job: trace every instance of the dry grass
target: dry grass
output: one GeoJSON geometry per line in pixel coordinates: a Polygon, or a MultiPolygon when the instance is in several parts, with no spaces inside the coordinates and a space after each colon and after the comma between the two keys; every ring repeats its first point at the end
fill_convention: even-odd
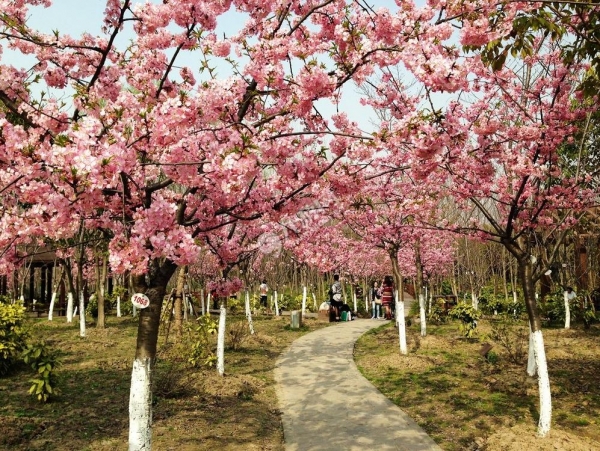
{"type": "MultiPolygon", "coordinates": [[[[290,318],[254,317],[255,334],[243,342],[238,349],[226,351],[226,375],[220,378],[214,369],[195,369],[188,366],[178,346],[164,346],[164,337],[159,338],[160,358],[156,365],[153,416],[153,448],[161,451],[240,450],[283,450],[283,434],[274,386],[273,369],[278,355],[295,339],[304,333],[328,325],[308,318],[302,331],[291,331],[286,328],[290,318]]],[[[88,338],[79,338],[78,324],[67,325],[61,317],[51,323],[43,320],[34,320],[34,332],[62,351],[63,366],[59,369],[61,397],[45,405],[37,403],[27,393],[30,375],[25,369],[0,380],[0,450],[23,451],[60,450],[107,451],[127,449],[129,385],[131,366],[134,357],[137,322],[131,319],[109,318],[107,330],[88,329],[88,338]]]]}

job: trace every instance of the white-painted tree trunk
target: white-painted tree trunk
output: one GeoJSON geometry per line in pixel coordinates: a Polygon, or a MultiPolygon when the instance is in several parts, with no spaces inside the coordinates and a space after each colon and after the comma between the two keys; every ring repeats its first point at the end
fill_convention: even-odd
{"type": "Polygon", "coordinates": [[[253,336],[254,332],[252,317],[252,314],[250,306],[250,299],[249,290],[246,289],[245,294],[245,304],[246,316],[248,321],[250,332],[253,336]]]}
{"type": "MultiPolygon", "coordinates": [[[[394,300],[396,307],[397,305],[397,301],[398,303],[400,299],[399,295],[398,290],[395,290],[394,293],[394,300]]],[[[399,320],[398,311],[396,308],[395,323],[396,327],[399,327],[399,320]]],[[[382,308],[383,310],[383,305],[382,308]]]]}
{"type": "Polygon", "coordinates": [[[476,310],[478,310],[478,298],[476,293],[475,290],[472,290],[471,293],[472,303],[472,307],[476,310]]]}
{"type": "Polygon", "coordinates": [[[204,290],[203,288],[200,292],[201,313],[202,315],[203,317],[206,313],[205,306],[204,290]]]}
{"type": "Polygon", "coordinates": [[[189,303],[187,299],[187,297],[184,292],[182,295],[183,309],[183,319],[186,323],[187,322],[189,318],[188,315],[189,303]]]}
{"type": "Polygon", "coordinates": [[[279,314],[278,298],[278,294],[277,290],[274,290],[274,296],[275,314],[277,316],[279,316],[280,312],[279,314]]]}
{"type": "Polygon", "coordinates": [[[303,288],[302,301],[302,306],[301,311],[303,316],[304,316],[306,309],[307,290],[307,288],[304,284],[303,288]]]}
{"type": "Polygon", "coordinates": [[[406,329],[405,326],[404,303],[400,301],[396,301],[396,319],[398,326],[399,334],[399,338],[400,354],[407,355],[406,329]]]}
{"type": "Polygon", "coordinates": [[[313,301],[314,311],[317,311],[318,308],[317,303],[316,296],[314,292],[312,294],[313,301]]]}
{"type": "Polygon", "coordinates": [[[80,331],[80,337],[85,337],[86,335],[85,314],[85,308],[84,295],[83,290],[81,293],[80,291],[79,309],[80,331]]]}
{"type": "Polygon", "coordinates": [[[356,312],[357,312],[357,301],[356,292],[353,292],[353,307],[354,307],[353,311],[356,312]]]}
{"type": "Polygon", "coordinates": [[[55,292],[53,292],[51,298],[48,314],[48,320],[51,321],[53,320],[53,311],[57,293],[55,292]]]}
{"type": "Polygon", "coordinates": [[[426,336],[426,318],[425,303],[426,305],[425,299],[422,294],[419,294],[420,319],[421,327],[421,336],[424,337],[426,336]]]}
{"type": "Polygon", "coordinates": [[[131,380],[131,384],[129,406],[129,451],[151,451],[151,446],[152,399],[151,387],[152,373],[152,364],[151,359],[135,359],[133,364],[131,380]]]}
{"type": "Polygon", "coordinates": [[[369,304],[368,295],[365,295],[365,299],[364,297],[365,303],[365,310],[368,314],[370,310],[369,309],[369,304]]]}
{"type": "Polygon", "coordinates": [[[66,315],[67,323],[71,323],[73,319],[73,307],[74,301],[72,292],[68,292],[67,297],[67,306],[66,315]]]}
{"type": "Polygon", "coordinates": [[[530,326],[529,328],[529,337],[528,356],[527,369],[527,373],[530,377],[534,377],[537,373],[537,367],[535,357],[535,352],[534,348],[533,335],[530,326]]]}
{"type": "Polygon", "coordinates": [[[209,292],[207,296],[207,311],[210,310],[211,302],[211,293],[209,292]]]}
{"type": "Polygon", "coordinates": [[[117,317],[121,317],[122,316],[121,311],[121,300],[119,294],[117,297],[116,311],[117,309],[117,317]]]}
{"type": "Polygon", "coordinates": [[[134,306],[132,306],[132,316],[134,319],[137,315],[137,308],[134,306]]]}
{"type": "Polygon", "coordinates": [[[565,329],[570,329],[570,321],[571,317],[570,312],[570,305],[569,301],[568,292],[564,291],[563,297],[564,296],[565,316],[565,329]]]}
{"type": "Polygon", "coordinates": [[[224,305],[221,305],[220,312],[218,328],[217,345],[217,370],[219,375],[223,376],[224,372],[224,358],[225,340],[226,318],[226,309],[224,305]]]}
{"type": "Polygon", "coordinates": [[[538,373],[538,387],[540,399],[540,414],[537,433],[539,437],[544,437],[548,435],[551,426],[552,410],[551,394],[550,383],[542,331],[538,330],[532,334],[534,347],[535,357],[538,373]]]}

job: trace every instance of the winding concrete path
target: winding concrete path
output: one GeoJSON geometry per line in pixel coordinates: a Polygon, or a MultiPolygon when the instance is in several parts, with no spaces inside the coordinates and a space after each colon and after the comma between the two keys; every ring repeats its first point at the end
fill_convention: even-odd
{"type": "Polygon", "coordinates": [[[404,412],[385,397],[361,375],[354,363],[353,356],[354,342],[369,329],[382,325],[382,320],[359,319],[354,321],[341,323],[308,334],[293,342],[289,349],[278,359],[275,371],[279,400],[282,413],[286,451],[389,451],[442,451],[432,439],[404,412]]]}

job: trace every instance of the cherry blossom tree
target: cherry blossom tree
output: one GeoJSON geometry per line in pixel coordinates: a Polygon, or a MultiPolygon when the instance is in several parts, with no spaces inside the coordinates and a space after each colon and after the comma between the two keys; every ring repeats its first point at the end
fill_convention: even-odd
{"type": "Polygon", "coordinates": [[[342,113],[323,114],[317,101],[338,105],[347,82],[367,78],[378,65],[398,62],[398,40],[408,40],[415,29],[403,30],[403,22],[384,11],[378,13],[360,2],[324,1],[265,2],[176,0],[141,5],[130,0],[107,0],[100,35],[71,36],[59,30],[46,34],[29,27],[30,7],[51,7],[51,1],[0,1],[2,51],[25,54],[32,62],[29,68],[14,67],[4,58],[0,73],[0,112],[3,210],[1,245],[4,250],[37,237],[54,240],[77,236],[78,229],[99,229],[110,234],[109,263],[113,272],[131,272],[134,290],[148,295],[150,306],[141,311],[130,401],[130,449],[149,449],[151,434],[150,387],[162,303],[167,285],[177,266],[193,263],[199,253],[203,236],[232,223],[292,213],[307,190],[335,167],[343,154],[350,158],[356,152],[371,152],[359,142],[365,137],[342,113]],[[244,15],[246,22],[236,35],[218,39],[216,32],[218,20],[232,8],[244,15]],[[188,63],[190,58],[201,63],[198,68],[188,63]],[[224,64],[230,67],[217,77],[224,64]]]}

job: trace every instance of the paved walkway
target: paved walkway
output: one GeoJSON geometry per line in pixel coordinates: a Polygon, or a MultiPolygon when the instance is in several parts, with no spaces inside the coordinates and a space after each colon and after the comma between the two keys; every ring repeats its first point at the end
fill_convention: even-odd
{"type": "Polygon", "coordinates": [[[354,342],[369,329],[382,325],[382,321],[366,319],[360,319],[350,322],[339,323],[306,335],[293,342],[291,346],[278,360],[275,371],[283,423],[286,451],[442,451],[430,437],[398,407],[386,398],[360,374],[353,361],[354,342]]]}

